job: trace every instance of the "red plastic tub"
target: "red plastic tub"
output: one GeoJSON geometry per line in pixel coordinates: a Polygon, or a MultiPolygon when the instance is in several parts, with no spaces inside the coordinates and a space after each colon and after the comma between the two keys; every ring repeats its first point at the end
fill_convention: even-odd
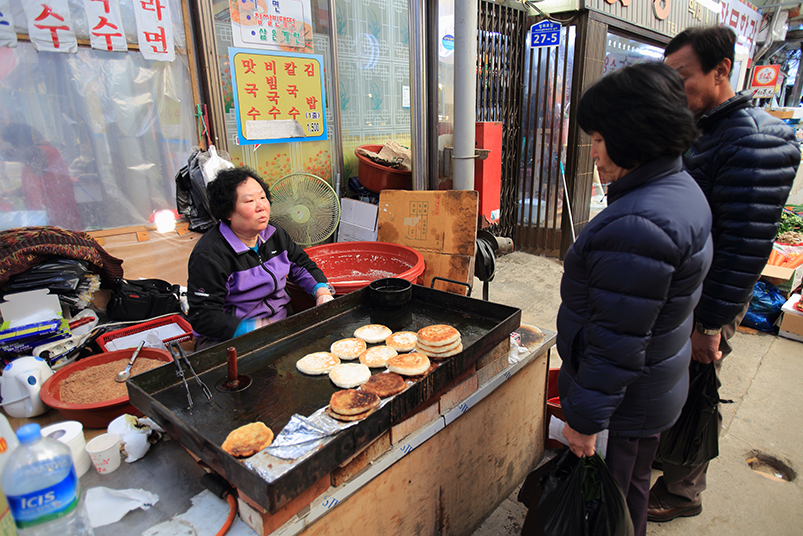
{"type": "MultiPolygon", "coordinates": [[[[81,422],[85,428],[106,428],[111,421],[117,417],[126,413],[138,416],[143,414],[130,404],[128,395],[118,398],[101,402],[86,404],[77,404],[62,402],[60,398],[60,390],[61,382],[69,378],[71,374],[92,367],[116,361],[120,363],[120,371],[124,369],[134,350],[135,349],[126,349],[103,353],[86,358],[66,366],[56,372],[41,386],[40,395],[43,402],[48,406],[56,409],[67,420],[75,420],[81,422]]],[[[140,353],[139,358],[156,359],[169,364],[172,360],[170,354],[164,350],[151,348],[143,348],[140,353]]]]}
{"type": "MultiPolygon", "coordinates": [[[[412,188],[412,172],[408,170],[399,170],[386,167],[374,162],[365,156],[358,153],[355,148],[355,154],[358,159],[358,177],[360,184],[369,190],[375,193],[379,193],[383,190],[388,189],[403,189],[408,190],[412,188]]],[[[384,145],[378,144],[376,145],[368,144],[357,147],[357,149],[364,149],[378,154],[384,145]]]]}
{"type": "MultiPolygon", "coordinates": [[[[305,249],[309,256],[321,269],[335,289],[337,295],[343,295],[365,287],[374,280],[391,277],[404,279],[414,283],[420,282],[425,269],[424,257],[417,251],[411,248],[393,243],[362,241],[342,242],[313,246],[305,249]]],[[[314,302],[310,296],[294,283],[288,281],[287,286],[296,313],[314,306],[314,302]]]]}

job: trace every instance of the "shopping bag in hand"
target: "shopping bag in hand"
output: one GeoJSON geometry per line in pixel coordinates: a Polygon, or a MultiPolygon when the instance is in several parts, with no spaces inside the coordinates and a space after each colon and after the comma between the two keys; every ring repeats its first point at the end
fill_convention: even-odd
{"type": "Polygon", "coordinates": [[[668,430],[662,432],[656,458],[662,462],[676,465],[697,466],[718,456],[719,419],[718,414],[718,384],[714,363],[706,365],[693,360],[690,369],[690,385],[687,400],[676,423],[668,430]]]}
{"type": "Polygon", "coordinates": [[[589,458],[578,458],[567,449],[540,479],[541,497],[537,504],[530,508],[522,529],[522,536],[633,536],[633,527],[625,497],[602,458],[596,454],[589,458]]]}

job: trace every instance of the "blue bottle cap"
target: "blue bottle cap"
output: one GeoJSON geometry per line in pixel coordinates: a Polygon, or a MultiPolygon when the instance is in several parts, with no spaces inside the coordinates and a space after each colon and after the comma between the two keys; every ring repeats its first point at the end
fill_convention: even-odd
{"type": "Polygon", "coordinates": [[[21,445],[28,444],[36,441],[41,438],[41,429],[40,425],[35,423],[31,423],[20,427],[17,431],[17,437],[21,445]]]}

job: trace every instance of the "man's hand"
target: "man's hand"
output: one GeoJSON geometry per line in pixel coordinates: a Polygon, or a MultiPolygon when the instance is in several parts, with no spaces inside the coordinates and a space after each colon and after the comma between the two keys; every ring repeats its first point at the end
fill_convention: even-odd
{"type": "Polygon", "coordinates": [[[694,360],[704,364],[708,364],[722,359],[722,353],[719,349],[721,334],[711,335],[706,335],[694,330],[691,335],[692,353],[692,357],[694,360]]]}
{"type": "Polygon", "coordinates": [[[567,423],[564,428],[562,433],[568,442],[571,450],[577,457],[582,457],[583,455],[592,456],[595,452],[596,434],[588,435],[582,434],[572,429],[567,423]]]}

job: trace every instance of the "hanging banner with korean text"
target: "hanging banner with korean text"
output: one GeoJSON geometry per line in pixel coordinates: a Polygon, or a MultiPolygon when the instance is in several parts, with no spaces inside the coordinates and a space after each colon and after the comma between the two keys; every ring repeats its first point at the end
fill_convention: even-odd
{"type": "Polygon", "coordinates": [[[50,51],[68,53],[77,53],[78,46],[73,29],[71,16],[67,0],[23,1],[24,10],[27,18],[29,36],[37,51],[50,51]]]}
{"type": "Polygon", "coordinates": [[[247,145],[299,141],[325,140],[327,136],[325,112],[322,56],[275,52],[266,52],[247,49],[229,48],[229,53],[239,145],[247,145]]]}
{"type": "Polygon", "coordinates": [[[762,19],[762,15],[750,5],[738,0],[721,0],[720,4],[721,14],[721,25],[731,28],[737,34],[737,41],[735,47],[736,54],[745,54],[750,58],[752,58],[756,43],[756,38],[760,29],[762,19]]]}
{"type": "Polygon", "coordinates": [[[83,0],[90,38],[92,48],[100,50],[123,52],[128,51],[118,0],[83,0]]]}
{"type": "Polygon", "coordinates": [[[172,23],[168,0],[133,0],[139,48],[142,55],[146,60],[167,61],[174,62],[175,56],[172,23]]]}
{"type": "Polygon", "coordinates": [[[235,47],[268,49],[304,53],[312,53],[311,9],[309,0],[300,1],[296,0],[229,0],[232,30],[232,39],[235,47]]]}
{"type": "Polygon", "coordinates": [[[10,9],[8,0],[0,0],[0,47],[10,47],[12,48],[17,46],[17,40],[13,18],[10,9]]]}

